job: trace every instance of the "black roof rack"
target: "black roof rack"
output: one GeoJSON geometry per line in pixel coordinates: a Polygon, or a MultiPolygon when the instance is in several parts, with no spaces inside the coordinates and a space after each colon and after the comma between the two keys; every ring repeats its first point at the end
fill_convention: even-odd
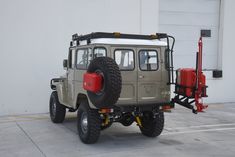
{"type": "Polygon", "coordinates": [[[91,33],[86,35],[82,35],[78,36],[78,34],[76,34],[72,35],[72,42],[75,41],[77,42],[77,45],[79,45],[79,42],[85,40],[87,40],[87,44],[90,44],[91,40],[90,42],[91,39],[104,38],[115,38],[130,39],[134,39],[151,40],[165,38],[167,38],[168,37],[166,33],[158,33],[150,35],[146,35],[132,34],[124,34],[117,32],[112,33],[102,32],[94,32],[96,33],[91,33]]]}

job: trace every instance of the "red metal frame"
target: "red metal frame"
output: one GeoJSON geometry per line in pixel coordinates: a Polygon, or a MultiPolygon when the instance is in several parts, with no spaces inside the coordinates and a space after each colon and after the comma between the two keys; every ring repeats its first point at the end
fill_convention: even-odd
{"type": "Polygon", "coordinates": [[[201,36],[198,42],[198,47],[199,49],[197,63],[197,69],[196,74],[197,72],[197,77],[195,96],[195,104],[197,108],[197,112],[203,112],[203,108],[204,109],[208,107],[208,105],[204,105],[202,101],[202,90],[203,86],[201,85],[203,85],[202,80],[203,79],[202,76],[203,75],[202,70],[202,51],[203,45],[202,38],[201,36]]]}

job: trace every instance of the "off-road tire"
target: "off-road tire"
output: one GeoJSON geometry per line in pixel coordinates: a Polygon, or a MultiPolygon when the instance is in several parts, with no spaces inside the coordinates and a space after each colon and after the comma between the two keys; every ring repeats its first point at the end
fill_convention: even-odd
{"type": "Polygon", "coordinates": [[[94,59],[93,59],[88,68],[87,72],[91,73],[95,72],[100,73],[103,77],[103,86],[102,90],[98,93],[95,93],[88,91],[87,92],[91,102],[98,108],[103,108],[110,107],[116,103],[120,96],[122,84],[122,80],[120,71],[118,66],[115,61],[111,58],[107,57],[98,57],[94,59]]]}
{"type": "Polygon", "coordinates": [[[89,108],[88,102],[86,101],[82,101],[78,109],[77,116],[77,127],[79,136],[82,142],[86,144],[91,144],[97,142],[98,139],[100,135],[101,125],[101,120],[100,116],[98,112],[98,110],[89,108]],[[82,116],[85,115],[87,116],[87,127],[85,132],[84,130],[84,126],[82,116]]]}
{"type": "Polygon", "coordinates": [[[142,127],[139,127],[143,135],[150,137],[155,137],[160,135],[163,130],[164,126],[164,114],[163,112],[159,112],[159,115],[158,113],[154,119],[152,113],[153,112],[144,112],[143,117],[141,117],[141,119],[142,127]]]}
{"type": "Polygon", "coordinates": [[[66,107],[61,104],[60,103],[58,99],[58,96],[56,91],[53,91],[51,94],[49,105],[50,117],[52,121],[52,122],[57,123],[62,123],[64,120],[66,112],[66,107]]]}

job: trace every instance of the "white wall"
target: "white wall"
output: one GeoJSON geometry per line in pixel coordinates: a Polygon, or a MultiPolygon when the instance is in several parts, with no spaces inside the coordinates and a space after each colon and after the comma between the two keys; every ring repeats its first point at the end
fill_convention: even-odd
{"type": "Polygon", "coordinates": [[[221,60],[221,65],[223,72],[223,78],[221,79],[212,79],[208,81],[209,89],[208,94],[209,92],[209,98],[207,98],[208,103],[209,102],[235,102],[235,71],[234,73],[235,63],[234,39],[235,33],[235,20],[234,22],[235,12],[234,8],[235,6],[235,1],[233,0],[222,0],[221,3],[221,21],[220,32],[221,30],[220,37],[220,49],[219,56],[221,60]]]}
{"type": "Polygon", "coordinates": [[[219,22],[220,12],[220,0],[160,0],[159,27],[160,32],[166,32],[176,38],[176,41],[174,49],[174,67],[177,69],[181,67],[195,67],[195,63],[196,53],[198,50],[198,45],[197,43],[201,33],[200,33],[202,29],[206,29],[211,30],[211,37],[203,38],[203,69],[217,69],[218,47],[219,22]],[[182,63],[182,58],[185,60],[182,63]]]}
{"type": "Polygon", "coordinates": [[[1,0],[0,3],[0,91],[0,115],[36,113],[48,112],[48,104],[50,92],[49,83],[50,79],[63,74],[62,61],[67,56],[67,52],[72,33],[88,33],[98,31],[108,31],[113,32],[117,31],[125,33],[152,33],[158,31],[158,0],[150,0],[146,1],[140,0],[79,0],[39,0],[1,0]]]}

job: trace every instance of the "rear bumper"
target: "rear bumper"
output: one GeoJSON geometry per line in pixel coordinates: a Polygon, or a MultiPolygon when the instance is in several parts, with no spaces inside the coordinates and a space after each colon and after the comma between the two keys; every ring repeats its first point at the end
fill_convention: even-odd
{"type": "Polygon", "coordinates": [[[126,112],[130,112],[134,111],[138,108],[139,111],[151,111],[155,109],[159,109],[162,106],[171,106],[169,107],[174,108],[174,106],[175,106],[173,102],[160,102],[162,103],[143,104],[139,105],[141,104],[131,105],[125,104],[114,106],[120,109],[122,110],[120,111],[126,112]]]}

